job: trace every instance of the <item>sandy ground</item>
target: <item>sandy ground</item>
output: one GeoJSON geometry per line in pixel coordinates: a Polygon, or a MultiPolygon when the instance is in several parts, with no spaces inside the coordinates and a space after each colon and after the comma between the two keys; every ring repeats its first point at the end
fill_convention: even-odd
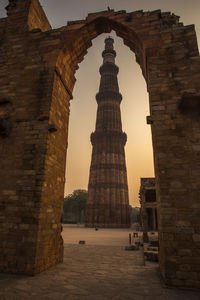
{"type": "Polygon", "coordinates": [[[62,234],[64,242],[64,243],[69,244],[78,244],[80,240],[84,240],[87,245],[97,245],[118,246],[124,246],[129,244],[129,233],[133,233],[133,229],[127,228],[129,229],[98,229],[98,231],[97,231],[93,228],[85,228],[84,226],[80,225],[72,225],[64,224],[63,226],[63,230],[62,234]]]}

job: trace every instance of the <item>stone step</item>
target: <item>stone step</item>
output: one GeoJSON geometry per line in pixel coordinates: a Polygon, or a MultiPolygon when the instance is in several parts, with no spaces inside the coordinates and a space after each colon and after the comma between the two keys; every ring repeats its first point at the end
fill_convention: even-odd
{"type": "Polygon", "coordinates": [[[146,251],[145,250],[144,255],[147,261],[158,262],[158,252],[150,251],[146,251]]]}
{"type": "Polygon", "coordinates": [[[147,246],[147,251],[159,252],[158,251],[158,247],[153,247],[149,246],[148,248],[147,246]]]}

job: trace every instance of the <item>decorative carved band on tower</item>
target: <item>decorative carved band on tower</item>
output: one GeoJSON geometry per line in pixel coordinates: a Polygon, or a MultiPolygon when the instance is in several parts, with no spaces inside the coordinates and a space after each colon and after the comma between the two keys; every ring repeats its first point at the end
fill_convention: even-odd
{"type": "Polygon", "coordinates": [[[95,131],[91,135],[91,142],[93,147],[88,189],[88,199],[86,207],[86,212],[85,225],[88,227],[130,227],[130,216],[126,167],[124,147],[127,139],[126,133],[122,132],[120,105],[123,96],[119,92],[118,79],[117,81],[118,68],[115,64],[116,53],[113,47],[114,40],[110,37],[105,39],[105,49],[102,54],[103,58],[103,63],[99,70],[101,75],[100,86],[96,98],[98,104],[96,126],[95,131]]]}

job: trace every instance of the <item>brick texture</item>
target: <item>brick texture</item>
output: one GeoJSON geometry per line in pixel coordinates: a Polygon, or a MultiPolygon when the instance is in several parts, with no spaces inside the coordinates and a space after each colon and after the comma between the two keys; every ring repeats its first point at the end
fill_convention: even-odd
{"type": "Polygon", "coordinates": [[[65,175],[65,157],[67,146],[67,132],[69,112],[69,105],[75,82],[75,72],[91,44],[91,40],[103,32],[115,31],[135,54],[146,81],[149,94],[150,112],[155,168],[158,209],[160,254],[159,262],[162,275],[166,283],[171,285],[191,287],[200,287],[200,185],[199,181],[200,169],[200,129],[199,124],[200,104],[200,61],[194,25],[184,26],[174,14],[159,11],[147,12],[139,11],[127,13],[123,11],[116,12],[112,10],[90,14],[85,20],[70,22],[66,26],[52,31],[38,0],[11,0],[7,8],[8,17],[0,20],[0,158],[0,271],[25,274],[35,274],[62,260],[61,218],[65,175]]]}

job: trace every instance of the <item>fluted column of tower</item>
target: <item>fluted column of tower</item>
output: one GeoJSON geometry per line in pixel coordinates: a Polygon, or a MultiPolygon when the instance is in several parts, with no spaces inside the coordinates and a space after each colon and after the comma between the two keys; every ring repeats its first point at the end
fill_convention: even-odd
{"type": "Polygon", "coordinates": [[[122,132],[120,105],[123,96],[119,92],[118,79],[117,81],[118,68],[115,64],[116,53],[113,47],[114,40],[110,37],[105,39],[105,49],[102,54],[103,58],[103,63],[100,68],[101,80],[98,94],[96,96],[98,107],[95,132],[91,133],[91,142],[93,147],[88,188],[88,199],[86,207],[86,214],[85,223],[87,227],[130,227],[130,217],[128,193],[127,175],[126,168],[124,147],[127,139],[126,133],[122,132]]]}

